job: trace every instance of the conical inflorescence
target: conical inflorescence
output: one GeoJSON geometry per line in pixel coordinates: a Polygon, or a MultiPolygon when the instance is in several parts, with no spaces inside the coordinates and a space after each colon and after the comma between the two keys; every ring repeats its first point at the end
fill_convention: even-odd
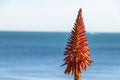
{"type": "Polygon", "coordinates": [[[90,58],[90,54],[89,50],[88,45],[85,28],[82,15],[82,9],[80,9],[78,13],[77,19],[76,20],[76,24],[75,22],[74,27],[71,33],[71,35],[67,44],[66,50],[64,54],[65,56],[65,60],[64,58],[65,63],[62,65],[67,65],[66,69],[64,73],[66,74],[70,74],[70,73],[75,76],[75,80],[80,80],[81,74],[81,73],[84,69],[85,71],[87,67],[93,62],[90,58]]]}

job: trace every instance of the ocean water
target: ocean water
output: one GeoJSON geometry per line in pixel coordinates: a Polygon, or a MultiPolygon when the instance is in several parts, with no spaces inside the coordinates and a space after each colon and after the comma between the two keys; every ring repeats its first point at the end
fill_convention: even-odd
{"type": "MultiPolygon", "coordinates": [[[[66,67],[61,67],[60,65],[64,63],[63,61],[64,57],[63,52],[64,54],[64,48],[66,47],[66,43],[70,34],[70,33],[51,32],[0,32],[0,80],[74,80],[72,75],[66,75],[65,76],[64,71],[66,67]]],[[[89,44],[91,55],[92,60],[95,62],[91,65],[93,66],[88,67],[87,71],[83,71],[82,78],[82,80],[119,80],[120,78],[120,33],[91,33],[93,34],[87,33],[89,44]]]]}

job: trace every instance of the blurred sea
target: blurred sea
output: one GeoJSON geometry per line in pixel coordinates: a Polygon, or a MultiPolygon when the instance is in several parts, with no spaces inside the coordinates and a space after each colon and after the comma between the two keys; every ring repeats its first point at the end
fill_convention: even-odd
{"type": "MultiPolygon", "coordinates": [[[[66,47],[66,43],[68,40],[69,35],[70,37],[70,33],[58,32],[10,32],[0,32],[0,80],[74,80],[72,75],[64,75],[64,71],[66,67],[61,67],[60,65],[64,63],[63,61],[64,57],[63,52],[64,54],[64,48],[66,47]]],[[[119,80],[120,78],[120,33],[87,33],[88,39],[91,55],[92,60],[95,62],[91,65],[93,66],[88,67],[87,71],[84,71],[82,75],[82,80],[119,80]]]]}

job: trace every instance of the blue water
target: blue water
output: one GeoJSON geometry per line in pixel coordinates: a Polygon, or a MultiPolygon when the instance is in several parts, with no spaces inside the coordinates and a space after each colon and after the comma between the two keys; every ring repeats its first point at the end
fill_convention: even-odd
{"type": "MultiPolygon", "coordinates": [[[[73,76],[69,75],[65,75],[64,72],[65,67],[61,67],[60,65],[64,63],[63,61],[64,57],[63,53],[69,36],[69,33],[59,33],[39,32],[0,32],[0,80],[73,80],[73,76]]],[[[92,60],[94,60],[94,64],[93,62],[92,66],[88,67],[87,71],[84,71],[82,75],[82,80],[119,80],[120,78],[120,33],[95,33],[93,34],[87,33],[89,44],[91,55],[92,60]]]]}

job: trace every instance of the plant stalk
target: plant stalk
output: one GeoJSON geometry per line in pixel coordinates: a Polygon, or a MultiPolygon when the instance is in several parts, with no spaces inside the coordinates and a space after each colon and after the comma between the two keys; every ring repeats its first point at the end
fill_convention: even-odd
{"type": "Polygon", "coordinates": [[[74,76],[74,80],[81,80],[81,74],[82,73],[76,72],[74,76]]]}

